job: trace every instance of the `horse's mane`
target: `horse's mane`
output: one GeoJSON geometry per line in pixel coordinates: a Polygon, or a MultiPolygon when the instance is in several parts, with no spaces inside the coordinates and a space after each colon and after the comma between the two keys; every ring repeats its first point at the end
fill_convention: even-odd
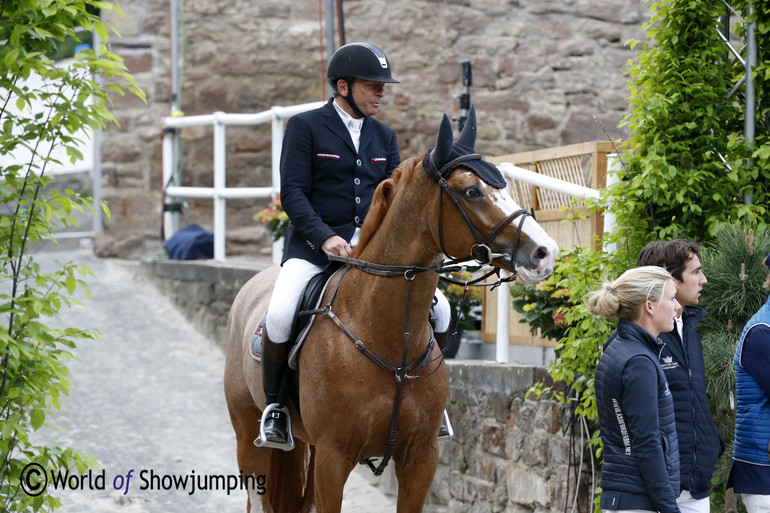
{"type": "Polygon", "coordinates": [[[401,163],[394,171],[392,177],[385,180],[379,184],[374,193],[370,208],[363,223],[358,243],[351,253],[352,258],[358,258],[365,247],[380,226],[387,212],[396,193],[401,185],[410,181],[421,159],[411,157],[401,163]]]}

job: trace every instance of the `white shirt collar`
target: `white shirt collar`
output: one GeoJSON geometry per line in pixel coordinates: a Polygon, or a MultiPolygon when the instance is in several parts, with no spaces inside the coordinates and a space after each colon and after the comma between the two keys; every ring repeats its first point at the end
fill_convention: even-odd
{"type": "Polygon", "coordinates": [[[342,108],[338,103],[335,97],[333,104],[343,123],[348,129],[361,130],[364,119],[355,119],[342,109],[342,108]]]}

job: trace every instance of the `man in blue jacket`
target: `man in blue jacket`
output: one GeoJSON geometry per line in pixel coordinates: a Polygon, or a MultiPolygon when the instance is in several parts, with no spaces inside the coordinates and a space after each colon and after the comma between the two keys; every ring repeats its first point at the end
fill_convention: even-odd
{"type": "MultiPolygon", "coordinates": [[[[392,129],[372,118],[379,110],[387,83],[399,83],[392,77],[389,60],[380,49],[370,43],[350,43],[339,48],[331,58],[326,77],[335,95],[321,108],[293,116],[287,123],[281,154],[281,204],[291,220],[285,238],[282,266],[269,303],[262,341],[262,373],[267,405],[277,402],[288,360],[290,331],[300,297],[309,280],[329,265],[328,255],[349,256],[358,239],[360,228],[368,211],[376,187],[391,175],[400,162],[396,136],[392,129]]],[[[263,413],[262,428],[269,446],[279,446],[288,440],[286,411],[274,408],[263,413]]],[[[451,316],[448,300],[437,293],[440,304],[434,311],[438,318],[434,325],[437,332],[447,332],[451,316]]]]}
{"type": "Polygon", "coordinates": [[[681,314],[677,317],[675,330],[658,335],[665,344],[658,360],[665,373],[674,400],[676,427],[679,445],[681,494],[676,501],[681,512],[706,513],[710,511],[709,499],[711,480],[716,462],[724,450],[724,441],[713,420],[706,395],[705,368],[701,341],[694,325],[706,315],[706,311],[697,306],[703,285],[707,282],[700,262],[698,245],[687,240],[653,241],[639,253],[637,266],[656,265],[667,269],[674,278],[677,289],[676,298],[683,307],[681,314]]]}

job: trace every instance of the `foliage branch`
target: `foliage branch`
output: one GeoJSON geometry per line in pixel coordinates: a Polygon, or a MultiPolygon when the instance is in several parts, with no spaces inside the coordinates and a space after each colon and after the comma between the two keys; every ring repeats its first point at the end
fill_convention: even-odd
{"type": "MultiPolygon", "coordinates": [[[[79,149],[89,130],[97,130],[116,120],[108,109],[111,94],[133,93],[144,99],[144,95],[126,69],[122,59],[106,45],[110,31],[118,33],[101,20],[100,11],[121,13],[117,3],[92,0],[0,0],[0,131],[0,155],[16,157],[9,165],[5,159],[0,167],[0,289],[0,487],[0,508],[4,511],[35,511],[55,509],[61,503],[46,491],[38,495],[25,493],[20,486],[21,469],[33,462],[50,471],[61,468],[82,471],[96,463],[91,456],[73,449],[35,443],[33,433],[45,424],[56,427],[50,418],[70,389],[70,377],[66,364],[77,341],[97,338],[97,331],[57,326],[52,320],[62,307],[81,304],[74,294],[80,289],[89,297],[84,277],[90,274],[89,268],[70,262],[60,263],[55,271],[42,270],[30,254],[31,246],[56,237],[56,230],[76,225],[75,212],[102,209],[109,215],[107,205],[68,190],[47,192],[51,183],[51,166],[63,164],[54,157],[56,148],[64,148],[71,163],[84,158],[79,149]],[[83,32],[94,32],[104,43],[80,51],[68,66],[54,61],[51,56],[61,47],[81,38],[83,32]]],[[[25,483],[35,489],[41,483],[35,477],[25,483]]]]}
{"type": "Polygon", "coordinates": [[[450,326],[450,332],[454,330],[459,330],[468,331],[477,329],[481,320],[477,310],[482,304],[483,290],[481,286],[468,285],[467,283],[473,281],[474,277],[469,271],[459,271],[448,274],[452,279],[465,282],[465,286],[452,282],[440,280],[437,287],[443,292],[449,303],[453,320],[450,326]]]}
{"type": "MultiPolygon", "coordinates": [[[[563,251],[553,274],[544,286],[563,291],[553,302],[532,289],[524,300],[541,299],[548,305],[535,307],[530,311],[533,330],[551,322],[551,333],[566,330],[555,346],[557,358],[547,368],[557,386],[536,386],[531,392],[559,400],[594,427],[591,443],[598,458],[601,454],[593,381],[595,368],[603,346],[614,326],[587,313],[585,302],[589,293],[635,264],[638,251],[650,240],[685,238],[703,243],[708,249],[720,234],[731,230],[763,232],[769,224],[770,179],[770,4],[754,2],[755,12],[747,16],[747,1],[730,3],[748,21],[756,22],[758,62],[753,74],[757,100],[755,141],[744,138],[743,88],[730,98],[729,92],[744,73],[742,66],[727,58],[726,48],[716,32],[728,10],[722,0],[652,2],[650,21],[642,27],[649,40],[629,42],[637,52],[626,68],[630,81],[630,111],[623,122],[633,133],[621,157],[617,183],[602,190],[598,200],[585,202],[589,213],[614,213],[617,218],[616,228],[601,241],[563,251]],[[614,251],[595,250],[603,244],[615,246],[614,251]],[[562,325],[554,326],[554,314],[562,325]]],[[[724,401],[725,389],[711,390],[711,397],[724,401]]],[[[715,361],[706,365],[721,365],[726,355],[720,352],[715,361]]],[[[741,37],[746,31],[741,24],[732,28],[741,37]]],[[[710,334],[701,332],[705,346],[710,334]]]]}

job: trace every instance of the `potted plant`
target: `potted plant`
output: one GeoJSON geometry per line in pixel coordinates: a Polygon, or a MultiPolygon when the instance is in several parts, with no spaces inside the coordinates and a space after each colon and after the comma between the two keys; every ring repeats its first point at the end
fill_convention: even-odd
{"type": "Polygon", "coordinates": [[[545,280],[533,285],[526,285],[519,282],[513,283],[510,287],[513,309],[522,315],[519,322],[530,324],[530,333],[534,335],[540,330],[540,336],[557,341],[565,336],[569,327],[567,320],[567,310],[573,306],[572,297],[569,290],[563,286],[564,278],[558,269],[545,280]]]}
{"type": "Polygon", "coordinates": [[[289,224],[289,218],[287,213],[283,210],[281,202],[280,195],[277,195],[275,199],[269,204],[268,208],[261,211],[254,215],[254,219],[262,223],[266,231],[271,234],[273,241],[279,241],[285,234],[289,224]]]}
{"type": "MultiPolygon", "coordinates": [[[[479,329],[481,320],[482,288],[478,286],[467,286],[440,280],[438,287],[445,295],[450,304],[452,313],[452,320],[450,324],[450,336],[446,348],[445,357],[450,358],[455,356],[464,332],[479,329]]],[[[473,279],[472,273],[466,271],[449,273],[451,278],[467,283],[473,279]]]]}

